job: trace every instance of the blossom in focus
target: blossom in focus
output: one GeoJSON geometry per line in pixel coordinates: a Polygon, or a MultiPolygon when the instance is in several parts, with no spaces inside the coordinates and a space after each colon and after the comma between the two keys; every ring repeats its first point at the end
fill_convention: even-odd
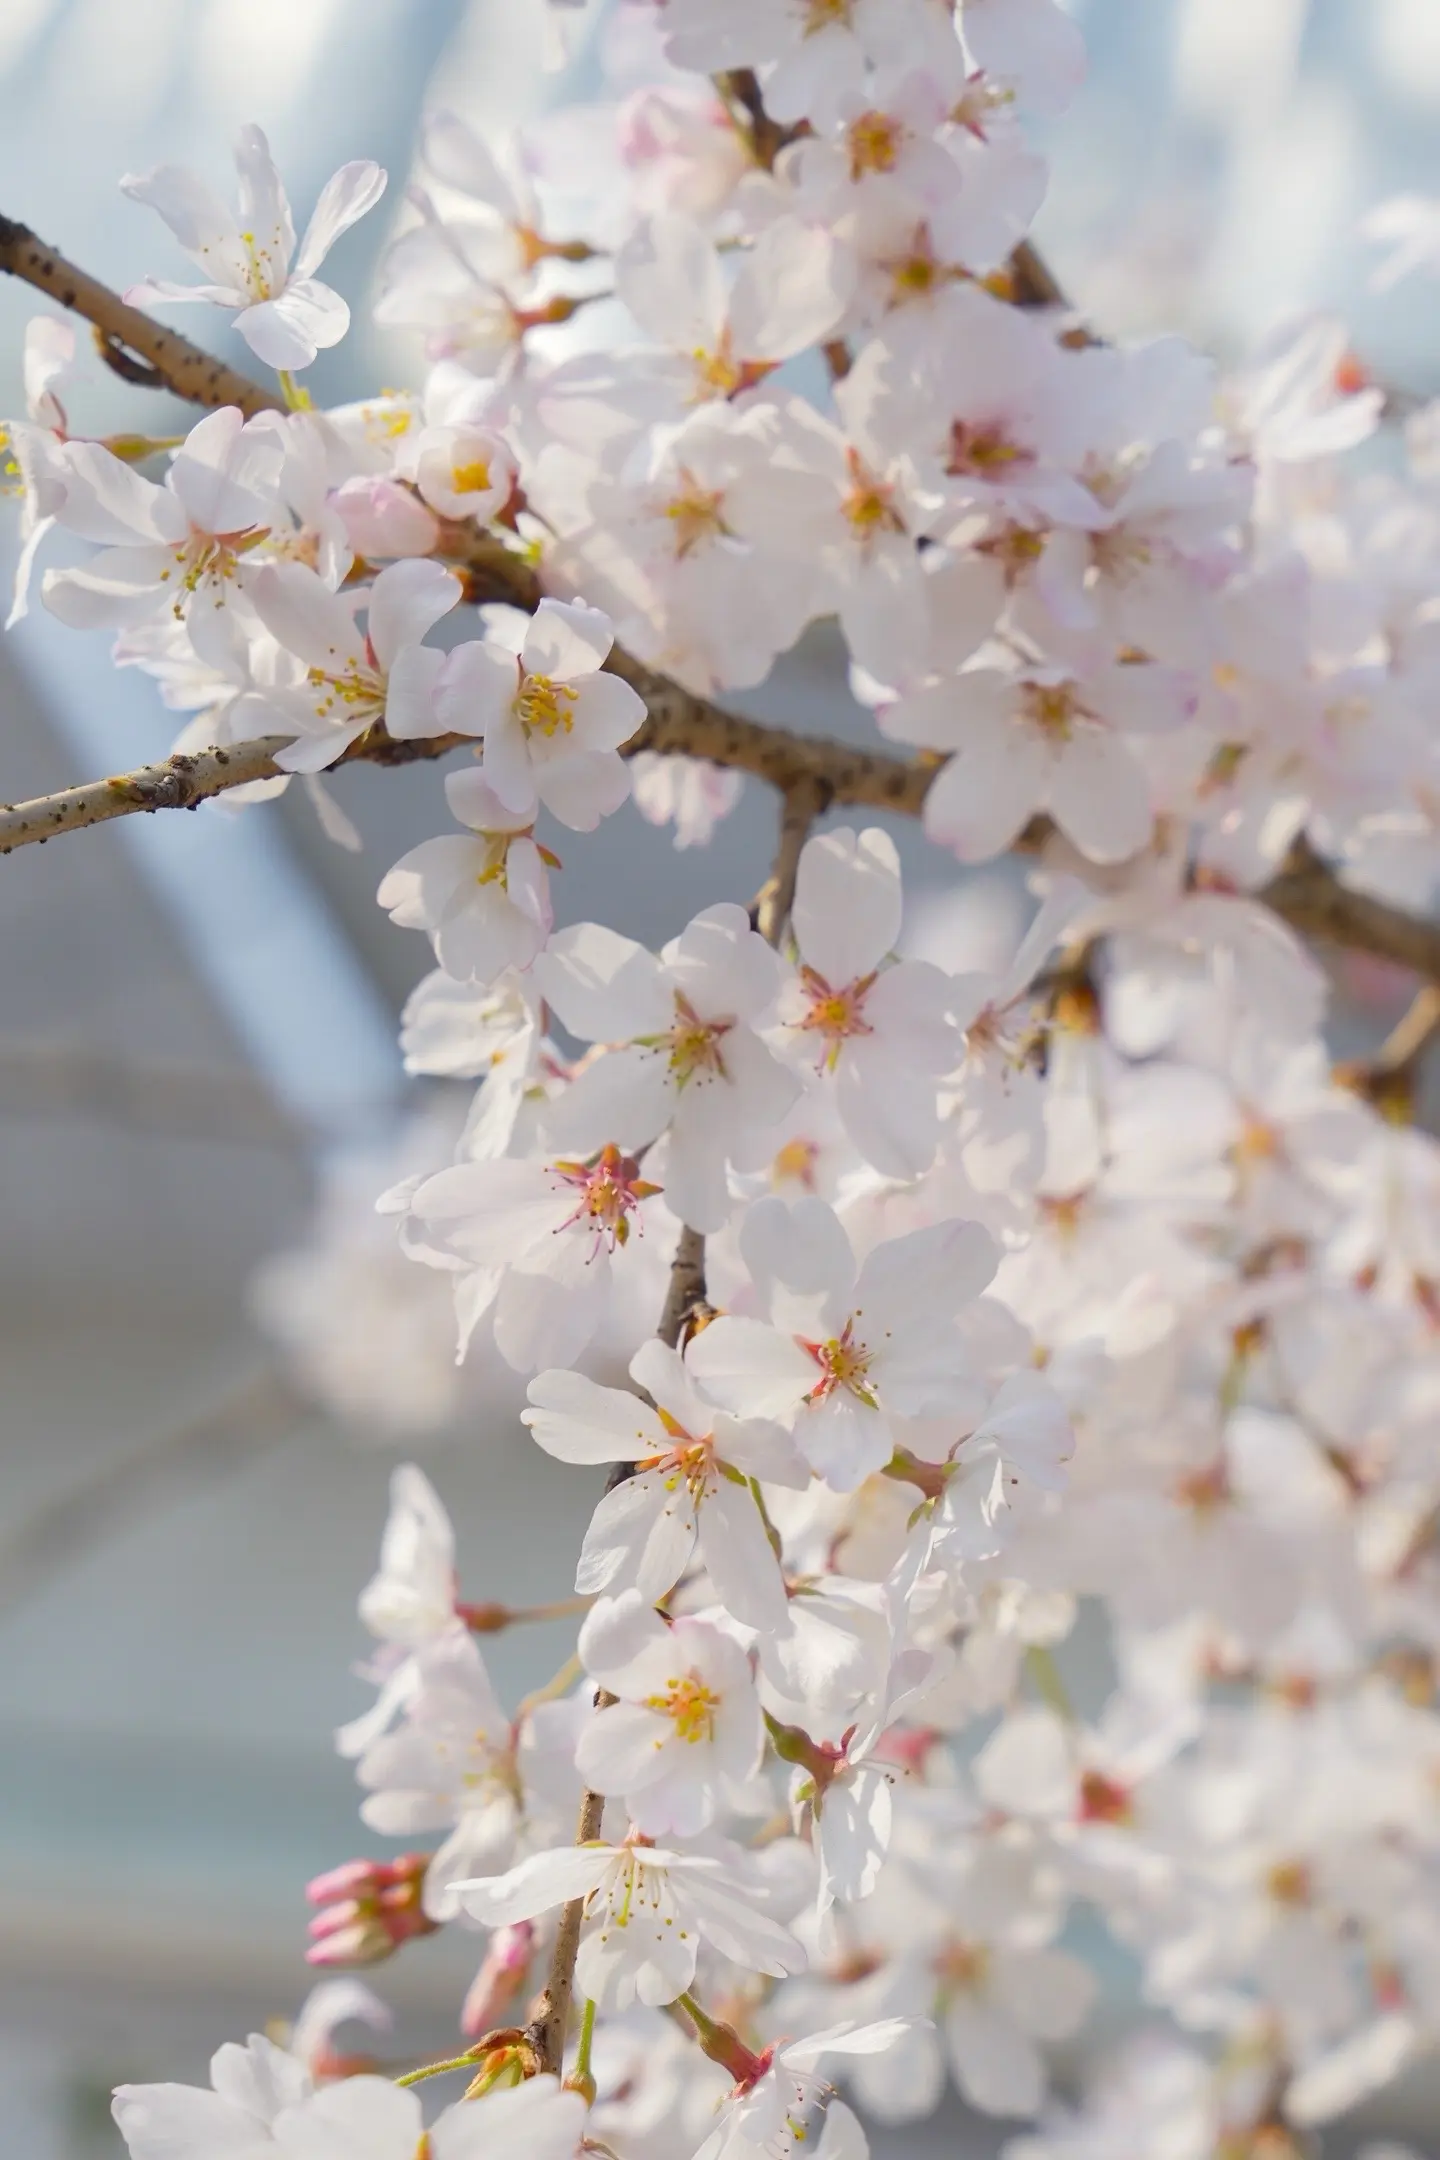
{"type": "Polygon", "coordinates": [[[778,1013],[786,1053],[834,1075],[842,1124],[861,1156],[894,1178],[914,1177],[929,1167],[940,1133],[937,1080],[956,1065],[961,1044],[949,1013],[950,987],[941,970],[923,961],[896,961],[902,906],[899,861],[892,839],[879,829],[840,829],[809,840],[801,854],[790,922],[797,949],[797,973],[787,982],[778,1013]]]}
{"type": "Polygon", "coordinates": [[[101,552],[82,568],[47,571],[41,591],[47,608],[68,626],[123,628],[143,623],[164,610],[184,620],[201,658],[223,657],[232,638],[226,612],[263,574],[252,557],[279,514],[283,444],[263,417],[247,422],[237,408],[227,405],[198,421],[172,459],[163,484],[150,481],[97,442],[69,442],[57,455],[65,496],[54,513],[62,527],[99,544],[101,552]]]}
{"type": "Polygon", "coordinates": [[[617,1595],[633,1589],[652,1604],[673,1588],[697,1552],[719,1600],[738,1621],[762,1630],[782,1629],[787,1615],[784,1586],[750,1480],[801,1488],[810,1481],[783,1431],[767,1421],[731,1418],[705,1401],[680,1355],[656,1339],[642,1344],[630,1363],[631,1377],[652,1396],[656,1408],[630,1392],[600,1386],[583,1375],[556,1370],[542,1373],[531,1384],[523,1421],[545,1453],[576,1465],[633,1461],[634,1472],[600,1500],[586,1536],[576,1577],[576,1590],[617,1595]]]}
{"type": "Polygon", "coordinates": [[[971,1375],[970,1353],[954,1324],[959,1311],[982,1292],[994,1272],[996,1251],[987,1233],[975,1223],[943,1222],[879,1244],[859,1260],[836,1213],[820,1200],[765,1199],[751,1205],[741,1231],[741,1249],[768,1319],[726,1315],[714,1321],[691,1343],[686,1360],[704,1390],[736,1416],[780,1419],[788,1425],[799,1453],[837,1492],[848,1492],[886,1465],[904,1440],[906,1420],[948,1412],[971,1375]]]}
{"type": "Polygon", "coordinates": [[[691,1987],[702,1941],[747,1969],[777,1976],[803,1969],[806,1955],[790,1932],[757,1907],[748,1882],[710,1854],[682,1853],[647,1845],[614,1846],[598,1843],[535,1852],[505,1874],[455,1884],[451,1906],[492,1927],[513,1924],[581,1898],[586,1906],[575,1970],[577,1985],[604,2009],[623,2009],[635,2001],[660,2007],[691,1987]]]}
{"type": "Polygon", "coordinates": [[[346,164],[325,184],[297,252],[292,212],[262,129],[249,123],[238,132],[234,151],[239,180],[238,211],[232,214],[197,175],[182,167],[166,166],[121,181],[127,195],[157,210],[184,250],[211,281],[194,286],[147,278],[124,295],[132,306],[154,301],[208,301],[236,312],[235,325],[260,361],[290,372],[310,365],[319,350],[339,343],[349,327],[350,311],[342,297],[314,276],[336,239],[378,202],[386,186],[386,173],[369,159],[346,164]]]}
{"type": "Polygon", "coordinates": [[[430,935],[437,959],[450,977],[488,987],[509,970],[527,970],[547,940],[553,919],[546,865],[556,860],[533,839],[533,814],[512,810],[496,796],[480,771],[469,770],[445,775],[446,800],[459,821],[470,828],[468,835],[444,835],[422,842],[393,865],[378,888],[377,899],[399,926],[424,930],[430,935]]]}
{"type": "Polygon", "coordinates": [[[588,1788],[623,1796],[631,1822],[648,1837],[691,1836],[706,1828],[723,1806],[730,1786],[740,1786],[759,1769],[764,1743],[761,1710],[745,1653],[730,1636],[704,1621],[682,1618],[667,1623],[633,1590],[597,1601],[582,1626],[578,1651],[588,1673],[616,1700],[594,1714],[577,1747],[577,1767],[588,1788]]]}
{"type": "Polygon", "coordinates": [[[626,682],[602,669],[614,638],[607,616],[582,604],[545,599],[530,620],[498,630],[493,639],[460,645],[448,659],[437,705],[443,727],[483,738],[482,775],[490,791],[509,810],[532,821],[541,803],[573,831],[591,831],[627,797],[630,779],[618,751],[645,719],[644,702],[626,682]]]}
{"type": "Polygon", "coordinates": [[[282,707],[297,739],[277,754],[276,762],[293,771],[317,771],[331,764],[368,729],[383,724],[390,734],[405,740],[436,733],[435,694],[445,656],[422,643],[427,632],[461,599],[459,581],[440,564],[420,558],[387,565],[367,590],[341,596],[301,562],[263,567],[254,584],[256,613],[281,646],[306,664],[305,683],[283,695],[282,707]],[[367,612],[363,631],[355,618],[362,604],[367,612]]]}
{"type": "Polygon", "coordinates": [[[742,1141],[780,1118],[799,1094],[799,1083],[775,1058],[756,1032],[772,1011],[780,984],[779,962],[739,906],[723,903],[703,911],[658,957],[600,924],[583,924],[557,934],[535,965],[536,982],[564,1026],[583,1040],[615,1046],[589,1064],[552,1107],[546,1124],[555,1144],[586,1151],[612,1140],[633,1151],[667,1134],[662,1177],[668,1204],[686,1225],[705,1232],[718,1228],[732,1210],[724,1169],[742,1141]]]}

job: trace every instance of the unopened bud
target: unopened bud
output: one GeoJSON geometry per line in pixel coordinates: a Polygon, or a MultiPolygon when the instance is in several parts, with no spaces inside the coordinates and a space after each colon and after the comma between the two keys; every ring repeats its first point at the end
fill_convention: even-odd
{"type": "Polygon", "coordinates": [[[311,1943],[305,1955],[309,1964],[326,1967],[366,1965],[387,1959],[405,1941],[436,1931],[439,1925],[423,1908],[424,1883],[430,1855],[406,1854],[391,1862],[359,1860],[346,1863],[315,1878],[307,1887],[307,1900],[321,1908],[309,1924],[311,1943]]]}
{"type": "Polygon", "coordinates": [[[385,476],[360,476],[344,482],[330,497],[331,505],[340,517],[353,550],[363,557],[379,560],[427,556],[434,551],[440,536],[440,525],[431,511],[409,488],[385,476]]]}

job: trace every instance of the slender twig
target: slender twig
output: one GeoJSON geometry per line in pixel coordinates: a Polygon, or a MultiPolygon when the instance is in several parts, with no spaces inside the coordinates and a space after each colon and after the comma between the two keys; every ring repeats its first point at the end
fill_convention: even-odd
{"type": "Polygon", "coordinates": [[[753,913],[756,928],[771,946],[778,948],[788,923],[793,905],[800,856],[818,811],[836,798],[814,785],[801,781],[788,788],[782,797],[780,831],[772,873],[756,898],[753,913]]]}

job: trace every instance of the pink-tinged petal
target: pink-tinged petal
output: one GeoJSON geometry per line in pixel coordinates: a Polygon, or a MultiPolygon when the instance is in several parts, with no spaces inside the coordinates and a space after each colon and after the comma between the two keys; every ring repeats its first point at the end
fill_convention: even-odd
{"type": "Polygon", "coordinates": [[[275,754],[275,763],[289,773],[313,773],[327,769],[335,763],[352,742],[362,734],[370,723],[363,719],[349,726],[338,728],[327,727],[316,733],[300,734],[287,746],[275,754]]]}
{"type": "Polygon", "coordinates": [[[634,1587],[652,1605],[672,1588],[688,1567],[696,1537],[695,1513],[688,1489],[679,1479],[664,1479],[658,1471],[628,1478],[599,1502],[584,1540],[575,1580],[579,1594],[634,1587]]]}
{"type": "Polygon", "coordinates": [[[792,921],[802,960],[835,991],[873,972],[893,949],[901,932],[902,903],[899,859],[892,839],[878,827],[859,832],[843,827],[808,841],[800,856],[792,921]]]}
{"type": "Polygon", "coordinates": [[[337,239],[382,199],[387,183],[387,172],[372,160],[361,160],[345,164],[327,182],[314,208],[294,262],[293,273],[295,280],[310,280],[337,239]]]}
{"type": "Polygon", "coordinates": [[[125,176],[119,183],[124,194],[155,210],[169,227],[182,248],[207,269],[229,268],[229,250],[239,254],[239,230],[233,214],[191,169],[164,164],[145,174],[125,176]]]}
{"type": "Polygon", "coordinates": [[[803,1407],[794,1426],[795,1445],[806,1462],[837,1493],[851,1493],[883,1468],[895,1451],[895,1440],[888,1418],[844,1388],[803,1407]]]}
{"type": "Polygon", "coordinates": [[[697,1394],[679,1351],[652,1336],[642,1344],[630,1361],[629,1375],[687,1432],[696,1438],[706,1436],[713,1422],[714,1410],[697,1394]]]}
{"type": "Polygon", "coordinates": [[[66,493],[59,520],[66,529],[103,546],[124,546],[137,542],[179,542],[185,535],[185,517],[168,490],[149,480],[96,443],[65,444],[57,461],[57,477],[63,481],[66,493]]]}
{"type": "Polygon", "coordinates": [[[420,646],[411,646],[401,652],[389,674],[385,710],[385,724],[390,736],[404,740],[421,739],[438,733],[435,711],[435,692],[445,657],[440,651],[420,646]]]}
{"type": "Polygon", "coordinates": [[[572,710],[572,741],[587,751],[616,750],[632,737],[646,721],[646,706],[638,693],[616,675],[600,672],[587,677],[581,682],[577,698],[572,710]]]}
{"type": "Polygon", "coordinates": [[[761,1630],[775,1630],[784,1626],[787,1600],[780,1568],[751,1492],[722,1479],[706,1497],[698,1512],[699,1553],[720,1603],[736,1620],[761,1630]]]}
{"type": "Polygon", "coordinates": [[[767,227],[744,256],[730,299],[731,340],[737,357],[753,360],[784,361],[824,339],[836,327],[848,303],[854,282],[853,255],[824,230],[784,216],[767,227]]]}
{"type": "Polygon", "coordinates": [[[535,759],[530,770],[540,801],[561,824],[576,832],[591,832],[629,798],[631,787],[629,767],[614,751],[580,752],[566,756],[535,759]]]}
{"type": "Polygon", "coordinates": [[[873,1247],[861,1265],[855,1289],[855,1303],[878,1328],[895,1332],[921,1330],[938,1332],[990,1285],[1000,1256],[994,1239],[980,1224],[953,1219],[923,1227],[873,1247]]]}
{"type": "Polygon", "coordinates": [[[1105,729],[1077,722],[1061,754],[1050,783],[1049,807],[1062,831],[1088,859],[1103,863],[1119,862],[1138,852],[1150,839],[1153,821],[1148,785],[1144,771],[1123,743],[1105,729]]]}
{"type": "Polygon", "coordinates": [[[604,925],[582,922],[558,934],[537,971],[537,987],[553,1007],[563,1026],[584,1041],[607,1042],[664,1034],[673,1024],[676,1013],[661,964],[650,951],[604,925]]]}
{"type": "Polygon", "coordinates": [[[261,2160],[274,2145],[254,2115],[242,2112],[213,2092],[177,2084],[122,2085],[115,2090],[111,2111],[135,2160],[174,2160],[174,2156],[213,2154],[216,2160],[261,2160]]]}
{"type": "Polygon", "coordinates": [[[443,565],[424,558],[393,563],[382,570],[369,591],[367,624],[370,640],[382,668],[390,669],[403,649],[419,643],[431,628],[460,602],[461,588],[457,577],[443,565]]]}
{"type": "Polygon", "coordinates": [[[567,682],[594,674],[600,668],[614,641],[613,626],[607,614],[579,603],[569,603],[547,598],[542,600],[525,635],[520,657],[523,670],[529,674],[567,682]]]}
{"type": "Polygon", "coordinates": [[[519,715],[513,706],[506,706],[491,715],[485,730],[482,767],[487,783],[508,807],[532,820],[539,803],[526,732],[519,715]]]}
{"type": "Polygon", "coordinates": [[[267,418],[246,422],[236,407],[223,407],[196,424],[172,462],[168,481],[194,528],[206,533],[236,533],[267,522],[273,517],[285,452],[283,437],[267,418]]]}
{"type": "Polygon", "coordinates": [[[517,833],[526,829],[527,819],[505,807],[490,788],[479,766],[470,766],[448,773],[445,778],[445,792],[448,807],[457,819],[477,833],[517,833]]]}
{"type": "Polygon", "coordinates": [[[963,863],[983,861],[1008,850],[1030,819],[1047,802],[1053,758],[1047,744],[1028,726],[1007,726],[977,730],[931,785],[924,804],[923,819],[927,837],[951,849],[963,863]]]}
{"type": "Polygon", "coordinates": [[[168,589],[158,581],[170,558],[166,551],[136,547],[106,550],[84,569],[47,571],[42,583],[42,598],[47,611],[71,628],[123,628],[138,624],[170,604],[168,589]]]}
{"type": "Polygon", "coordinates": [[[864,1037],[843,1045],[836,1080],[836,1101],[845,1131],[862,1157],[886,1176],[907,1181],[922,1175],[932,1164],[941,1132],[935,1074],[906,1061],[903,1045],[864,1037]]]}
{"type": "Polygon", "coordinates": [[[475,640],[459,645],[448,654],[437,696],[437,713],[444,730],[482,738],[494,722],[511,709],[519,684],[519,669],[514,655],[492,642],[475,640]]]}
{"type": "Polygon", "coordinates": [[[784,2046],[783,2059],[787,2065],[802,2069],[815,2068],[826,2055],[860,2056],[882,2054],[917,2029],[925,2029],[929,2021],[902,2016],[860,2025],[843,2023],[784,2046]]]}
{"type": "Polygon", "coordinates": [[[451,1891],[456,1903],[467,1915],[495,1928],[527,1919],[588,1894],[601,1884],[616,1855],[605,1845],[558,1848],[533,1854],[503,1875],[462,1882],[451,1891]]]}
{"type": "Polygon", "coordinates": [[[237,131],[233,152],[238,178],[238,225],[242,236],[257,260],[265,283],[272,292],[284,281],[294,247],[295,232],[290,206],[263,129],[253,123],[243,124],[237,131]]]}
{"type": "Polygon", "coordinates": [[[783,1417],[795,1410],[806,1394],[819,1383],[819,1367],[798,1343],[757,1320],[723,1315],[700,1333],[686,1350],[687,1364],[708,1395],[725,1409],[740,1417],[783,1417]]]}
{"type": "Polygon", "coordinates": [[[725,283],[718,253],[702,227],[688,215],[668,214],[653,218],[625,245],[616,262],[616,292],[650,339],[677,352],[713,351],[726,316],[725,283]]]}
{"type": "Polygon", "coordinates": [[[401,483],[382,475],[360,475],[346,481],[329,496],[329,507],[340,519],[353,552],[371,561],[430,555],[438,544],[441,529],[432,511],[401,483]]]}
{"type": "MultiPolygon", "coordinates": [[[[676,1089],[663,1051],[626,1046],[595,1059],[545,1111],[543,1128],[549,1145],[561,1152],[587,1154],[612,1141],[630,1151],[653,1142],[671,1121],[676,1101],[676,1089]]],[[[539,954],[533,972],[539,986],[550,954],[539,954]]],[[[673,1175],[667,1168],[664,1180],[668,1194],[673,1175]]]]}
{"type": "Polygon", "coordinates": [[[158,301],[168,304],[207,303],[241,309],[246,303],[246,293],[237,286],[210,284],[185,285],[172,281],[148,277],[123,290],[122,297],[128,305],[139,307],[158,301]]]}
{"type": "Polygon", "coordinates": [[[310,666],[328,673],[340,673],[349,661],[362,661],[364,641],[357,628],[351,603],[331,591],[314,571],[298,562],[266,565],[247,589],[261,622],[282,647],[310,666]]]}
{"type": "Polygon", "coordinates": [[[532,1374],[552,1358],[575,1360],[583,1353],[604,1317],[609,1294],[609,1271],[603,1257],[592,1265],[588,1245],[580,1239],[557,1240],[557,1250],[548,1267],[531,1269],[506,1268],[495,1305],[494,1336],[496,1350],[513,1371],[532,1374]]]}
{"type": "Polygon", "coordinates": [[[619,1460],[632,1460],[664,1453],[671,1444],[656,1413],[637,1396],[627,1391],[605,1388],[577,1373],[556,1370],[542,1373],[529,1383],[529,1408],[520,1415],[538,1444],[556,1459],[574,1464],[607,1464],[619,1460]]]}
{"type": "Polygon", "coordinates": [[[343,298],[321,282],[290,283],[278,297],[247,307],[235,318],[235,326],[260,361],[278,370],[300,370],[312,364],[319,350],[332,347],[342,340],[350,325],[350,310],[343,298]]]}

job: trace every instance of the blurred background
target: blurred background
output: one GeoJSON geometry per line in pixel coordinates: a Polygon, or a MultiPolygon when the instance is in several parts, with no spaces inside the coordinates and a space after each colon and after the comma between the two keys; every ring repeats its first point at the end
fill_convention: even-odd
{"type": "MultiPolygon", "coordinates": [[[[456,1396],[445,1434],[413,1444],[313,1410],[251,1317],[250,1278],[264,1257],[307,1238],[322,1184],[332,1224],[362,1232],[413,1104],[394,1047],[397,1010],[430,961],[422,939],[392,928],[373,902],[381,872],[445,821],[437,772],[360,769],[335,784],[366,845],[358,857],[332,847],[297,794],[254,814],[133,819],[0,864],[0,2150],[31,2160],[100,2160],[117,2152],[106,2096],[116,2079],[199,2078],[215,2044],[294,2011],[305,1991],[303,1882],[376,1841],[359,1826],[350,1771],[331,1753],[330,1730],[369,1698],[349,1669],[364,1649],[354,1598],[373,1565],[391,1464],[415,1447],[458,1521],[465,1597],[529,1602],[564,1595],[592,1494],[523,1441],[508,1404],[456,1396]],[[322,1162],[322,1132],[359,1151],[346,1171],[322,1162]]],[[[1056,171],[1038,237],[1092,318],[1116,331],[1179,327],[1226,354],[1315,305],[1348,310],[1359,350],[1391,381],[1434,392],[1440,287],[1372,297],[1356,219],[1397,190],[1440,191],[1440,0],[1074,0],[1092,41],[1090,86],[1048,140],[1056,171]]],[[[498,128],[599,86],[593,48],[560,79],[543,73],[540,0],[0,0],[0,206],[115,286],[183,268],[163,227],[117,191],[120,174],[174,160],[229,186],[229,138],[245,119],[265,126],[302,222],[323,180],[345,158],[376,156],[393,174],[386,206],[342,241],[327,272],[356,305],[356,333],[310,377],[322,403],[419,376],[419,353],[366,327],[363,299],[376,254],[394,223],[418,114],[437,102],[498,128]]],[[[65,633],[39,612],[0,644],[0,795],[15,800],[164,754],[177,727],[145,679],[111,669],[104,637],[65,633]]],[[[658,943],[702,904],[755,891],[768,865],[772,805],[753,793],[707,851],[683,854],[629,810],[568,851],[562,904],[658,943]]],[[[333,1239],[274,1292],[292,1310],[327,1285],[379,1401],[404,1378],[404,1344],[431,1339],[433,1304],[386,1331],[414,1286],[379,1228],[369,1250],[333,1239]]],[[[402,2020],[399,2050],[446,2051],[467,1949],[444,1937],[378,1976],[402,2020]]],[[[832,645],[812,638],[750,708],[818,732],[853,727],[832,645]]],[[[71,407],[83,431],[166,426],[170,413],[99,369],[71,407]]],[[[496,1640],[492,1666],[507,1695],[545,1680],[569,1647],[543,1628],[496,1640]]],[[[32,295],[0,287],[0,412],[22,411],[18,350],[32,295]]],[[[898,2148],[990,2150],[992,2133],[944,2121],[898,2148]]],[[[1019,901],[999,878],[985,896],[1002,946],[1019,901]]],[[[918,881],[943,877],[908,829],[896,833],[918,881]]],[[[213,344],[218,316],[174,316],[213,344]]],[[[7,582],[15,534],[0,521],[0,578],[7,582]]]]}

